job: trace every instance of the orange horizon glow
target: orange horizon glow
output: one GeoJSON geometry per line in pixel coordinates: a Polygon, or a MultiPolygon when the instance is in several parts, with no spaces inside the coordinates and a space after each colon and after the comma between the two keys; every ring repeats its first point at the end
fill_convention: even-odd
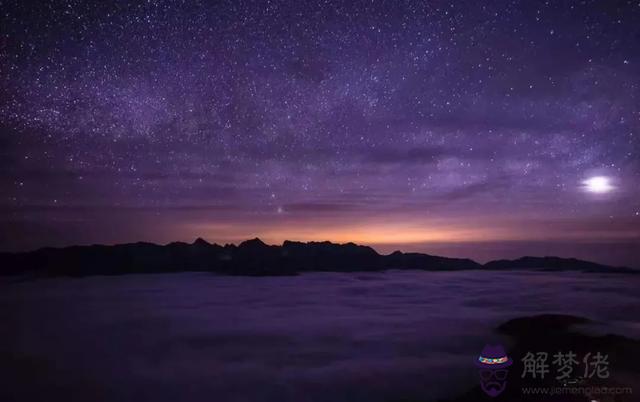
{"type": "Polygon", "coordinates": [[[476,221],[477,226],[466,225],[462,223],[428,222],[374,222],[340,223],[332,222],[283,222],[279,224],[272,223],[267,225],[246,223],[240,224],[216,223],[201,223],[188,225],[183,229],[194,236],[234,243],[257,237],[269,244],[281,244],[284,240],[299,241],[329,241],[339,243],[353,242],[359,244],[379,245],[439,243],[477,243],[503,241],[542,241],[565,240],[579,241],[617,239],[637,239],[637,232],[633,230],[594,230],[586,232],[575,228],[551,232],[541,226],[524,222],[499,222],[491,225],[476,221]],[[528,227],[524,232],[522,227],[528,227]]]}

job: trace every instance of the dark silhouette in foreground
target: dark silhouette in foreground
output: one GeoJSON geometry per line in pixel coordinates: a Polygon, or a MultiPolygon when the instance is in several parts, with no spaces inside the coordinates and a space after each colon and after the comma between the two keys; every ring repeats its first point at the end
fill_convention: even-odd
{"type": "Polygon", "coordinates": [[[1,275],[31,274],[53,276],[115,275],[133,273],[151,273],[201,271],[237,275],[289,275],[303,272],[320,271],[343,272],[384,270],[389,269],[424,270],[515,269],[521,268],[543,270],[565,270],[597,272],[636,273],[634,269],[608,266],[585,261],[552,257],[524,257],[514,261],[505,260],[495,261],[482,265],[470,259],[451,258],[418,253],[404,253],[397,251],[387,255],[378,254],[373,248],[352,243],[336,244],[329,242],[303,242],[286,241],[280,246],[266,244],[257,238],[245,241],[238,245],[229,244],[222,246],[210,243],[200,238],[193,243],[174,242],[166,245],[158,245],[144,242],[107,246],[103,245],[75,246],[64,248],[43,248],[35,251],[20,253],[0,253],[1,275]]]}
{"type": "MultiPolygon", "coordinates": [[[[640,341],[618,335],[590,335],[580,327],[597,324],[586,318],[567,315],[546,314],[529,317],[516,318],[502,324],[496,329],[497,333],[508,337],[512,345],[508,352],[514,361],[505,392],[500,396],[499,400],[505,402],[548,401],[569,402],[612,401],[632,401],[640,383],[640,369],[637,363],[640,358],[640,341]],[[525,368],[524,360],[529,352],[536,355],[540,352],[547,353],[545,362],[547,372],[542,376],[539,371],[535,379],[525,368]],[[559,369],[563,365],[554,364],[554,357],[558,352],[575,354],[575,361],[570,372],[566,367],[559,369]],[[597,352],[606,357],[606,363],[594,364],[597,352]],[[602,393],[606,386],[609,393],[602,393]]],[[[478,386],[458,397],[446,402],[475,402],[489,399],[478,386]]]]}

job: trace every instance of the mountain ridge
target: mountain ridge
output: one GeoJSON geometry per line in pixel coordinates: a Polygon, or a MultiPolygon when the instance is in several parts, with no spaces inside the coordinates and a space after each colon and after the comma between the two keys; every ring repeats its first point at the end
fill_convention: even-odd
{"type": "Polygon", "coordinates": [[[47,276],[69,276],[114,275],[133,273],[151,273],[201,271],[235,275],[289,275],[306,272],[328,271],[335,272],[376,271],[393,269],[406,270],[451,271],[456,270],[513,270],[520,269],[546,271],[572,271],[618,273],[639,273],[640,271],[625,267],[615,267],[571,258],[526,256],[515,260],[495,260],[482,265],[470,259],[445,257],[421,253],[395,251],[389,254],[380,254],[371,247],[352,243],[337,244],[327,241],[302,242],[286,240],[280,245],[268,245],[257,237],[240,243],[220,245],[198,238],[192,243],[174,242],[163,245],[145,242],[104,245],[72,246],[61,248],[47,247],[32,251],[15,253],[0,253],[0,275],[33,274],[47,276]]]}

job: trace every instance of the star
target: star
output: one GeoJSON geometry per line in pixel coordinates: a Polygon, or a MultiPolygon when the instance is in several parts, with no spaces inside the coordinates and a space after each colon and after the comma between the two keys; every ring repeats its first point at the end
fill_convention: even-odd
{"type": "Polygon", "coordinates": [[[207,236],[224,244],[247,234],[279,233],[269,240],[300,239],[387,242],[410,237],[412,250],[429,252],[429,241],[522,241],[532,254],[549,233],[573,233],[562,241],[631,242],[640,236],[637,219],[640,186],[623,185],[640,181],[640,114],[638,104],[640,41],[640,9],[635,2],[619,2],[605,12],[600,2],[549,2],[543,7],[531,7],[525,0],[444,4],[408,0],[392,8],[388,2],[343,0],[327,1],[280,0],[263,4],[245,0],[205,2],[87,0],[79,2],[48,2],[44,7],[32,7],[28,1],[4,1],[0,18],[0,89],[0,184],[7,194],[0,202],[0,231],[11,234],[2,245],[10,249],[136,240],[169,241],[207,236]],[[611,215],[620,221],[601,239],[601,223],[611,215]],[[148,218],[151,211],[162,211],[161,218],[148,218]],[[581,201],[601,200],[579,209],[581,201]],[[431,228],[429,232],[414,233],[416,227],[431,228]]]}

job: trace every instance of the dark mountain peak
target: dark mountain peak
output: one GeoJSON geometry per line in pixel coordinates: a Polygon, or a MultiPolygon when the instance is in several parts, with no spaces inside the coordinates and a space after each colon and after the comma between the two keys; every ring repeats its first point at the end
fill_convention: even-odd
{"type": "Polygon", "coordinates": [[[333,243],[329,241],[322,241],[301,242],[285,240],[282,247],[285,251],[289,251],[321,253],[328,253],[336,255],[353,254],[365,254],[378,256],[378,253],[372,248],[368,246],[358,245],[352,242],[343,244],[333,243]]]}
{"type": "Polygon", "coordinates": [[[238,247],[242,249],[257,249],[261,248],[270,247],[260,239],[256,237],[252,239],[241,242],[238,247]]]}
{"type": "Polygon", "coordinates": [[[181,247],[188,246],[189,244],[185,242],[179,241],[175,241],[173,242],[167,243],[166,246],[171,247],[181,247]]]}
{"type": "Polygon", "coordinates": [[[368,246],[360,245],[357,244],[352,242],[348,242],[348,243],[341,245],[347,248],[354,249],[366,252],[373,252],[377,254],[377,252],[372,248],[368,246]]]}
{"type": "Polygon", "coordinates": [[[387,261],[386,265],[390,268],[403,267],[407,269],[436,270],[453,270],[476,269],[481,269],[483,266],[470,259],[465,259],[442,257],[419,253],[404,253],[397,251],[382,257],[387,261]]]}
{"type": "Polygon", "coordinates": [[[211,244],[202,238],[200,237],[198,237],[193,243],[194,246],[210,246],[211,244]]]}
{"type": "Polygon", "coordinates": [[[297,241],[285,240],[284,241],[282,245],[284,247],[293,247],[298,246],[306,244],[305,243],[297,241]]]}
{"type": "Polygon", "coordinates": [[[596,272],[619,273],[640,273],[640,271],[624,267],[615,267],[587,261],[571,258],[552,257],[550,256],[540,257],[526,256],[513,260],[499,260],[488,262],[483,266],[487,269],[530,269],[552,271],[573,271],[596,272]]]}

